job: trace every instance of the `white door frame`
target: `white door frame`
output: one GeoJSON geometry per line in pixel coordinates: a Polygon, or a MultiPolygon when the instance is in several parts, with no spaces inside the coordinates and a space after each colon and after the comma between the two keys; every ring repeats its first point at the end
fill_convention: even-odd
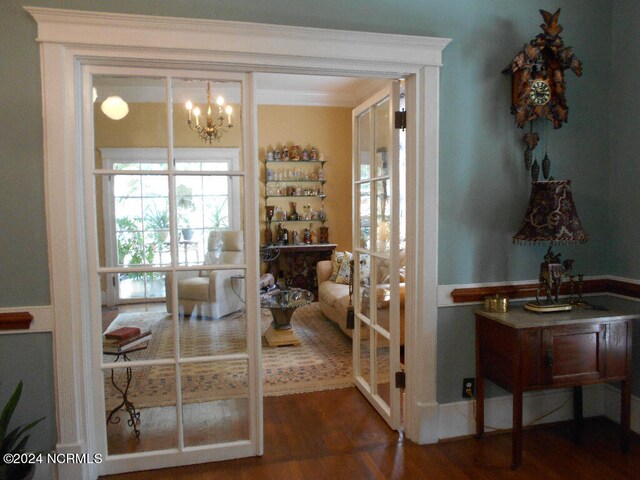
{"type": "MultiPolygon", "coordinates": [[[[207,70],[280,72],[363,77],[406,78],[407,98],[407,280],[405,316],[406,326],[405,357],[407,368],[405,431],[408,438],[420,443],[436,443],[438,435],[438,413],[436,392],[438,153],[439,127],[439,69],[448,39],[235,22],[25,7],[37,23],[40,46],[43,100],[45,193],[52,307],[54,319],[53,331],[58,439],[58,453],[93,453],[95,439],[90,375],[90,330],[84,322],[89,315],[90,296],[85,279],[88,271],[85,236],[82,178],[78,174],[83,156],[80,93],[80,66],[84,63],[167,67],[207,70]]],[[[86,464],[57,465],[59,478],[96,478],[96,465],[86,464]]],[[[256,126],[249,126],[252,148],[257,146],[256,126]]],[[[257,152],[247,152],[247,158],[257,158],[257,152]]]]}

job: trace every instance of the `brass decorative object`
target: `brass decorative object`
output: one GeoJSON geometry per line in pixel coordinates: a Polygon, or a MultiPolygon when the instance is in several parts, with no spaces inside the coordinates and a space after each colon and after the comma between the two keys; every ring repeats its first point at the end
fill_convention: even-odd
{"type": "Polygon", "coordinates": [[[496,294],[496,295],[485,297],[484,302],[484,311],[488,312],[501,313],[506,313],[509,308],[509,297],[503,296],[496,294]]]}

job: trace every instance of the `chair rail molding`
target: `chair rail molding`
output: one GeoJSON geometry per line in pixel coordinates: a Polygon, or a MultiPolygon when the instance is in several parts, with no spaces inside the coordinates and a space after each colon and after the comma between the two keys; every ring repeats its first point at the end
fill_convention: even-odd
{"type": "MultiPolygon", "coordinates": [[[[485,297],[498,294],[507,296],[511,299],[525,300],[534,298],[538,283],[534,280],[525,280],[523,281],[478,283],[472,284],[438,285],[438,307],[446,307],[459,306],[467,304],[482,303],[485,297]]],[[[640,301],[640,280],[606,275],[594,277],[585,277],[582,289],[582,294],[589,295],[607,294],[627,298],[631,300],[640,301]]],[[[561,294],[568,295],[570,289],[567,281],[561,287],[561,294]]]]}
{"type": "MultiPolygon", "coordinates": [[[[407,161],[410,176],[407,185],[407,216],[412,226],[407,241],[407,300],[412,309],[406,312],[407,331],[411,331],[405,346],[408,361],[405,428],[407,437],[421,443],[437,441],[438,433],[435,362],[437,318],[437,200],[439,68],[448,39],[235,22],[24,7],[37,22],[37,40],[40,44],[43,99],[46,212],[51,276],[57,402],[58,448],[92,452],[99,446],[93,427],[97,417],[94,410],[91,345],[97,345],[87,326],[91,305],[98,293],[88,291],[88,265],[85,234],[85,205],[92,205],[92,199],[83,199],[82,160],[86,147],[83,143],[82,68],[88,66],[181,69],[196,71],[274,72],[407,79],[408,142],[407,161]]],[[[68,478],[95,478],[100,473],[96,465],[69,465],[68,478]]],[[[252,142],[257,143],[256,131],[248,131],[252,142]]]]}
{"type": "Polygon", "coordinates": [[[15,318],[16,316],[25,317],[24,313],[28,313],[33,318],[29,326],[25,329],[10,329],[4,330],[0,328],[0,335],[6,334],[27,333],[35,333],[52,332],[54,327],[53,322],[53,310],[51,306],[24,306],[22,307],[10,307],[0,308],[0,317],[9,318],[15,318]]]}

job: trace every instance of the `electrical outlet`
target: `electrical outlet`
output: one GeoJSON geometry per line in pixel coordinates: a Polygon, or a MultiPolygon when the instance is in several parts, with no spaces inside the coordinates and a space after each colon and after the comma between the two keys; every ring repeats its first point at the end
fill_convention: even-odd
{"type": "Polygon", "coordinates": [[[473,378],[464,378],[463,380],[462,397],[465,398],[473,398],[475,395],[475,378],[471,377],[473,378]]]}

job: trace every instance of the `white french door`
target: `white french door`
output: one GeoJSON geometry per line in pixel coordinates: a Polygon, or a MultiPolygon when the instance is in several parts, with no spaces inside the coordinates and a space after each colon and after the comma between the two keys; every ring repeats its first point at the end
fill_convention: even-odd
{"type": "Polygon", "coordinates": [[[92,296],[91,334],[95,438],[96,449],[106,458],[99,468],[101,474],[176,466],[257,455],[262,453],[262,405],[258,295],[257,176],[254,127],[255,111],[252,74],[186,71],[86,65],[83,69],[85,143],[84,186],[87,203],[87,250],[92,296]],[[187,123],[186,100],[199,104],[205,121],[208,85],[233,108],[233,120],[224,113],[224,134],[220,142],[205,143],[187,123]],[[103,317],[100,300],[114,276],[157,288],[156,302],[148,309],[122,309],[103,317]],[[104,336],[122,327],[138,329],[142,340],[118,351],[104,336]],[[122,148],[143,154],[153,148],[154,161],[109,161],[101,155],[122,148]],[[128,113],[120,119],[110,118],[101,106],[107,97],[119,96],[127,103],[128,113]],[[105,199],[104,187],[117,193],[117,204],[105,199]],[[226,298],[243,287],[243,302],[226,298]],[[114,230],[104,228],[106,216],[116,219],[114,230]],[[220,162],[231,152],[233,160],[220,162]]]}
{"type": "Polygon", "coordinates": [[[400,206],[399,131],[394,128],[394,112],[399,111],[399,82],[395,81],[353,110],[353,256],[354,264],[353,297],[355,320],[353,339],[353,356],[354,378],[356,386],[393,429],[401,428],[401,395],[395,381],[396,373],[401,372],[400,355],[400,286],[399,267],[400,245],[400,206]]]}

